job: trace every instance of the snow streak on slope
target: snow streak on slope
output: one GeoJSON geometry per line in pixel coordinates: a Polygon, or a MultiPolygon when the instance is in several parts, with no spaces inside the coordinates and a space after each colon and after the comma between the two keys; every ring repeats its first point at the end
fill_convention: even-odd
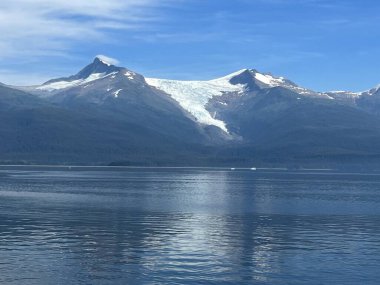
{"type": "Polygon", "coordinates": [[[113,92],[114,97],[117,98],[118,98],[119,94],[123,89],[118,89],[117,91],[113,92]]]}
{"type": "Polygon", "coordinates": [[[207,111],[206,106],[210,99],[215,96],[220,96],[227,92],[243,92],[245,87],[244,85],[233,85],[228,81],[239,73],[234,73],[234,74],[218,79],[207,81],[182,81],[150,78],[146,78],[146,82],[150,85],[168,94],[181,105],[181,107],[188,111],[196,118],[198,122],[207,125],[213,125],[218,127],[227,133],[228,131],[225,122],[217,119],[207,111]]]}
{"type": "Polygon", "coordinates": [[[70,81],[60,81],[42,85],[36,88],[36,89],[44,91],[53,91],[61,89],[69,88],[77,86],[91,82],[100,79],[104,78],[108,76],[116,74],[117,72],[107,74],[105,73],[96,73],[92,74],[88,77],[85,79],[81,79],[70,81]]]}

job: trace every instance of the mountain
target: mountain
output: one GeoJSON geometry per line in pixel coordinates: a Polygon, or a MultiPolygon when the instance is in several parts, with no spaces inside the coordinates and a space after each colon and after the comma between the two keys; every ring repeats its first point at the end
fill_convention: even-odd
{"type": "Polygon", "coordinates": [[[74,75],[50,80],[38,86],[19,87],[0,85],[0,106],[2,121],[0,125],[0,161],[17,161],[24,160],[30,163],[65,163],[106,164],[112,162],[131,165],[316,165],[322,166],[352,163],[376,163],[380,153],[380,87],[357,93],[345,91],[318,92],[302,87],[287,79],[252,69],[243,69],[223,77],[206,81],[189,81],[149,78],[123,67],[116,66],[97,56],[94,61],[74,75]]]}
{"type": "Polygon", "coordinates": [[[180,107],[177,102],[165,94],[146,84],[142,76],[126,69],[110,65],[97,59],[74,76],[50,80],[40,86],[22,87],[8,87],[0,94],[0,98],[13,98],[12,92],[44,104],[25,104],[17,111],[7,113],[3,121],[8,125],[0,128],[4,148],[0,143],[1,160],[26,160],[38,163],[74,162],[83,163],[106,163],[116,160],[128,160],[136,164],[155,163],[155,161],[174,161],[191,150],[197,150],[200,146],[212,143],[211,135],[219,133],[206,126],[201,126],[194,121],[193,117],[180,107]]]}
{"type": "MultiPolygon", "coordinates": [[[[240,138],[240,144],[232,148],[230,156],[239,160],[252,161],[264,159],[268,161],[290,163],[297,161],[304,163],[331,160],[341,163],[354,160],[359,161],[377,160],[380,152],[380,139],[379,116],[380,105],[378,88],[363,93],[345,92],[316,92],[299,86],[289,80],[253,70],[245,69],[224,77],[209,81],[179,81],[155,79],[148,79],[148,83],[168,93],[190,112],[196,114],[192,109],[212,115],[213,122],[209,120],[209,124],[220,125],[231,135],[240,138]],[[194,105],[194,94],[196,98],[194,105]]],[[[230,155],[224,152],[223,157],[230,155]]]]}

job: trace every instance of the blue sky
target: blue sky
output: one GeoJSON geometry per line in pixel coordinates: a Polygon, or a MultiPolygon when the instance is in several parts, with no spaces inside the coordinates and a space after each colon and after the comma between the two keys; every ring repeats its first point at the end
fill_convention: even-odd
{"type": "Polygon", "coordinates": [[[31,84],[42,82],[53,77],[72,74],[91,61],[95,55],[102,54],[118,59],[121,65],[150,77],[181,79],[209,79],[221,76],[243,68],[252,68],[286,77],[305,87],[320,91],[333,90],[346,90],[359,91],[367,89],[380,83],[380,73],[377,66],[380,61],[380,2],[371,0],[176,0],[78,0],[74,1],[60,0],[3,0],[0,5],[0,82],[12,84],[31,84]]]}

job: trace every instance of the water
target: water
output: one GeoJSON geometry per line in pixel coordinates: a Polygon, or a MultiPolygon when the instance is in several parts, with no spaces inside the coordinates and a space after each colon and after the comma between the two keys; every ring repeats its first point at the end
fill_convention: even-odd
{"type": "Polygon", "coordinates": [[[71,168],[4,168],[0,169],[0,284],[245,284],[378,284],[380,275],[380,174],[351,174],[311,171],[296,172],[205,169],[173,169],[71,168]]]}

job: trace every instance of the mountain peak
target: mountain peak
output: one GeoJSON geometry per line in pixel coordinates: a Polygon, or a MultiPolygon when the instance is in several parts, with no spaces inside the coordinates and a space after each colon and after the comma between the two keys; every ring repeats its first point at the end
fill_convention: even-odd
{"type": "Polygon", "coordinates": [[[115,66],[119,64],[119,61],[113,58],[103,55],[97,55],[95,58],[93,63],[101,63],[108,66],[115,66]]]}
{"type": "Polygon", "coordinates": [[[115,64],[112,64],[112,59],[107,60],[106,57],[102,56],[96,56],[93,62],[85,67],[76,74],[73,79],[83,79],[87,78],[92,74],[109,74],[113,72],[117,72],[121,70],[123,68],[113,65],[115,64]]]}
{"type": "Polygon", "coordinates": [[[113,64],[109,63],[108,62],[101,59],[97,57],[95,57],[92,63],[92,64],[96,65],[100,65],[113,66],[113,64]]]}
{"type": "Polygon", "coordinates": [[[103,56],[99,55],[94,58],[93,62],[89,64],[82,69],[76,74],[68,77],[64,77],[51,80],[48,81],[43,84],[44,85],[62,81],[66,81],[70,82],[76,80],[83,80],[88,78],[91,76],[97,76],[102,75],[104,76],[112,73],[117,72],[124,70],[124,68],[116,66],[112,64],[117,62],[116,60],[103,56]]]}

